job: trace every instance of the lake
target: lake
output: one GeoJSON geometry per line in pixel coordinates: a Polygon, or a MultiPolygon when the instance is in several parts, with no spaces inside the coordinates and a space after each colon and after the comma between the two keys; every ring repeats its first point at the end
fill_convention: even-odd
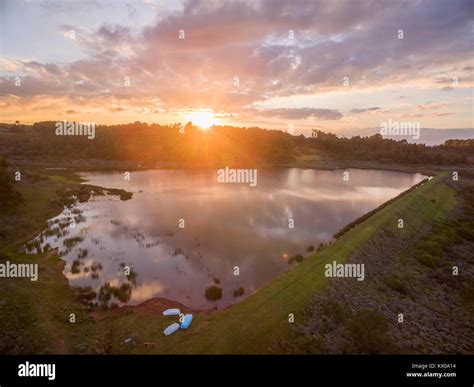
{"type": "Polygon", "coordinates": [[[37,245],[57,247],[66,263],[64,272],[71,286],[84,288],[96,292],[88,299],[93,302],[98,296],[103,303],[136,304],[154,297],[165,297],[195,309],[220,309],[240,301],[290,267],[295,255],[309,256],[311,248],[330,241],[333,235],[347,224],[424,179],[424,175],[372,170],[349,170],[349,181],[343,181],[343,171],[330,171],[290,168],[286,169],[259,169],[256,188],[248,184],[218,183],[215,170],[154,170],[133,172],[128,182],[122,173],[83,173],[88,183],[109,188],[121,188],[134,192],[132,200],[122,201],[115,196],[93,196],[87,203],[77,203],[49,221],[49,227],[36,239],[37,245]],[[205,293],[210,285],[221,288],[221,298],[215,301],[207,299],[205,293]],[[69,224],[75,218],[73,229],[69,224]]]}

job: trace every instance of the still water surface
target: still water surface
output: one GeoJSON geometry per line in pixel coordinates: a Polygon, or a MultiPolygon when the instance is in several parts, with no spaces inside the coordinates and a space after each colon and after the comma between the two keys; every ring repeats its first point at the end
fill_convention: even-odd
{"type": "Polygon", "coordinates": [[[350,170],[349,181],[342,180],[342,171],[326,171],[292,168],[259,170],[257,186],[218,183],[215,170],[187,170],[145,171],[132,173],[130,181],[125,181],[122,173],[83,173],[90,184],[111,188],[121,188],[134,192],[132,200],[121,201],[115,196],[92,197],[90,201],[77,204],[50,221],[50,227],[41,236],[42,248],[48,243],[53,248],[58,247],[66,263],[65,274],[73,287],[89,287],[99,295],[102,287],[102,298],[110,302],[136,304],[154,297],[164,297],[197,309],[223,308],[246,297],[290,266],[288,260],[296,254],[308,255],[307,248],[331,240],[334,233],[350,222],[422,180],[424,175],[372,170],[350,170]],[[214,302],[205,298],[205,289],[213,284],[222,288],[222,298],[214,302]],[[124,276],[124,267],[131,267],[132,276],[124,276]],[[243,296],[234,296],[234,290],[244,288],[243,296]],[[73,217],[77,220],[74,228],[67,226],[73,217]],[[109,290],[122,287],[122,295],[109,290]],[[184,220],[184,228],[179,227],[180,218],[184,220]],[[238,266],[239,275],[234,275],[238,266]]]}

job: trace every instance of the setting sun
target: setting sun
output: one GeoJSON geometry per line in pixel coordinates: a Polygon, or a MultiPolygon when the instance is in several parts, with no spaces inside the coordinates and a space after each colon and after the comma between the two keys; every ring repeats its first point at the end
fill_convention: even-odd
{"type": "Polygon", "coordinates": [[[203,111],[194,111],[190,113],[186,116],[186,121],[191,121],[194,125],[206,130],[210,128],[211,126],[219,124],[218,123],[218,119],[217,119],[212,111],[205,110],[203,111]]]}

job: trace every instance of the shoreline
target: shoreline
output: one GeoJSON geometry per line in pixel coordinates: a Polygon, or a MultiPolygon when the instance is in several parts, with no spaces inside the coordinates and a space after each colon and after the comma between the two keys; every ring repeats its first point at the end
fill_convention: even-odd
{"type": "MultiPolygon", "coordinates": [[[[255,291],[237,302],[232,303],[221,309],[197,309],[184,305],[178,301],[163,297],[157,296],[143,301],[137,304],[126,304],[120,305],[115,309],[118,315],[130,311],[141,312],[151,314],[162,314],[163,311],[169,308],[178,308],[186,313],[201,314],[209,315],[225,311],[242,302],[260,289],[268,285],[274,280],[284,273],[292,269],[294,266],[289,266],[275,277],[270,279],[255,291]]],[[[381,204],[372,210],[364,214],[345,225],[342,229],[336,232],[331,240],[327,242],[328,246],[337,241],[343,234],[363,221],[375,215],[388,205],[414,190],[415,190],[428,181],[429,177],[434,175],[428,175],[418,172],[396,171],[390,170],[391,172],[410,173],[419,173],[425,177],[422,181],[410,187],[403,191],[398,195],[381,204]]],[[[83,180],[80,184],[91,189],[93,188],[100,189],[106,192],[111,189],[99,186],[90,185],[88,180],[81,176],[79,171],[72,171],[76,177],[83,180]]],[[[93,315],[100,314],[100,306],[96,305],[90,310],[93,315]]],[[[267,168],[292,168],[322,170],[317,168],[288,167],[284,166],[276,167],[272,166],[267,168]]],[[[149,171],[155,169],[143,169],[142,171],[149,171]]],[[[65,262],[62,258],[58,256],[61,261],[65,262]]],[[[129,192],[124,190],[118,189],[120,191],[129,192]]],[[[312,254],[304,257],[309,258],[312,254]]],[[[350,169],[359,169],[357,168],[347,168],[350,169]]],[[[116,193],[112,195],[120,195],[116,193]]],[[[71,171],[67,169],[62,170],[71,171]]],[[[89,200],[91,196],[86,199],[89,200]]]]}
{"type": "Polygon", "coordinates": [[[242,169],[299,168],[304,169],[327,170],[356,169],[370,169],[409,173],[419,173],[433,175],[441,171],[448,170],[461,170],[470,169],[471,164],[436,165],[422,164],[402,164],[374,161],[352,160],[334,160],[330,159],[310,160],[296,160],[284,163],[268,164],[241,164],[237,163],[229,165],[194,164],[175,162],[165,162],[157,163],[153,165],[131,160],[127,161],[117,160],[103,160],[99,159],[87,160],[36,160],[31,161],[19,160],[11,157],[7,159],[13,168],[18,167],[31,168],[36,170],[41,169],[52,172],[57,171],[65,171],[77,173],[84,172],[122,172],[126,171],[130,172],[156,170],[209,170],[222,168],[226,166],[230,168],[242,169]]]}

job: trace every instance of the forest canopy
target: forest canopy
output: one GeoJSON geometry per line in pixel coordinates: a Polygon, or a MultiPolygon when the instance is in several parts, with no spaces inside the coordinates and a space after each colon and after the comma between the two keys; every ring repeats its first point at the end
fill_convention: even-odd
{"type": "Polygon", "coordinates": [[[136,161],[146,165],[153,165],[157,163],[179,163],[189,165],[272,165],[290,162],[302,155],[316,154],[322,157],[340,160],[372,160],[408,164],[459,164],[470,163],[474,152],[473,140],[448,140],[443,145],[430,147],[423,144],[412,144],[404,140],[387,139],[378,134],[368,137],[341,138],[334,134],[315,130],[313,138],[309,138],[302,135],[297,136],[277,130],[268,130],[255,127],[246,128],[227,126],[215,126],[206,131],[189,123],[183,128],[179,124],[169,125],[148,124],[137,121],[129,124],[105,126],[97,126],[93,139],[83,136],[57,136],[55,129],[56,121],[43,121],[30,126],[24,125],[10,125],[8,134],[0,134],[0,154],[26,157],[30,159],[38,158],[49,159],[95,159],[136,161]]]}

